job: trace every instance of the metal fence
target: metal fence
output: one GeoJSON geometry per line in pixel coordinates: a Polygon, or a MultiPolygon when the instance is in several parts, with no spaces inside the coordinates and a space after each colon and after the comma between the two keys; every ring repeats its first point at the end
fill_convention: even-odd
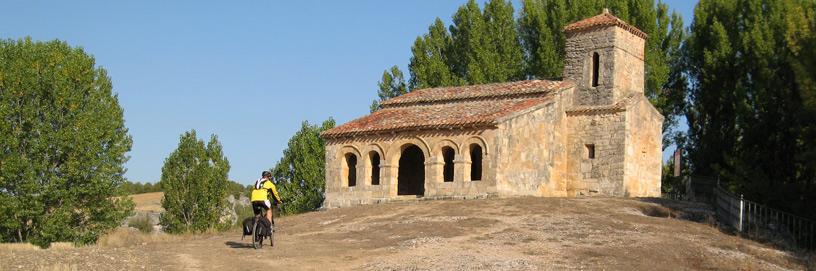
{"type": "Polygon", "coordinates": [[[764,241],[771,241],[801,249],[810,250],[816,249],[816,221],[801,217],[760,204],[752,201],[746,200],[741,196],[734,195],[719,185],[717,179],[705,177],[689,177],[686,181],[686,191],[683,195],[669,194],[664,195],[666,198],[707,202],[711,203],[715,208],[718,221],[722,224],[732,228],[742,235],[752,239],[764,241]]]}

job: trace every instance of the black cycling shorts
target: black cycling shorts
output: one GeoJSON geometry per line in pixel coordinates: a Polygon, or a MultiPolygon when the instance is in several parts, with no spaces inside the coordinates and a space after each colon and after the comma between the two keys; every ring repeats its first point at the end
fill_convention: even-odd
{"type": "Polygon", "coordinates": [[[267,210],[270,210],[269,201],[253,201],[252,203],[253,213],[256,215],[263,213],[265,214],[267,210]]]}

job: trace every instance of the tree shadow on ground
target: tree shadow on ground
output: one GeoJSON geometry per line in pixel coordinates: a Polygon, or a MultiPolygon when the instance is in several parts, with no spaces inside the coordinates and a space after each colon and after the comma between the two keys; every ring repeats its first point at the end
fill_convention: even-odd
{"type": "Polygon", "coordinates": [[[231,248],[254,248],[251,243],[248,242],[250,241],[244,242],[240,242],[228,241],[224,243],[231,248]]]}
{"type": "Polygon", "coordinates": [[[643,213],[645,215],[656,217],[668,217],[702,223],[712,225],[712,226],[716,225],[716,218],[714,210],[710,204],[702,202],[685,201],[660,198],[640,198],[639,200],[642,202],[657,204],[657,206],[653,205],[646,205],[639,208],[643,213]]]}

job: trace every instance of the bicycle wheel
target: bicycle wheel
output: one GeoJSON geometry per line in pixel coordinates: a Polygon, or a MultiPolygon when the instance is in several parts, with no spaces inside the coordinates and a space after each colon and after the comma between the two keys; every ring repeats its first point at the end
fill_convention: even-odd
{"type": "Polygon", "coordinates": [[[255,219],[252,229],[252,243],[254,248],[257,249],[262,247],[263,243],[262,227],[263,227],[262,223],[260,223],[260,219],[255,219]]]}

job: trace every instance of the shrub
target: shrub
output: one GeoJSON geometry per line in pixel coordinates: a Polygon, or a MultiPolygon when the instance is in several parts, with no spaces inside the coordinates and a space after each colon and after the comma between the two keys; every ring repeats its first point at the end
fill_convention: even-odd
{"type": "Polygon", "coordinates": [[[128,221],[128,226],[131,227],[138,229],[140,232],[145,233],[151,233],[153,230],[153,226],[151,222],[149,217],[146,215],[139,215],[132,218],[128,221]]]}

